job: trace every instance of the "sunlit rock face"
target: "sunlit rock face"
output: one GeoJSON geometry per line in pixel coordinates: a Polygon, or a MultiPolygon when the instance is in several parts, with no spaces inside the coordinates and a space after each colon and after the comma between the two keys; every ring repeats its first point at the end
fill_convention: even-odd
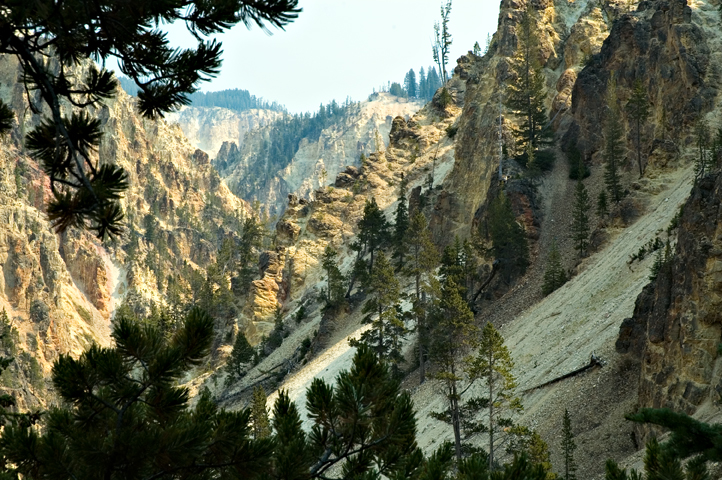
{"type": "Polygon", "coordinates": [[[185,261],[200,270],[214,260],[218,246],[218,236],[232,233],[224,219],[246,216],[251,209],[230,192],[211,165],[208,155],[190,144],[179,127],[141,118],[137,113],[135,99],[119,90],[116,98],[90,111],[101,120],[103,135],[97,154],[99,161],[120,164],[128,174],[130,187],[122,201],[127,223],[125,234],[112,241],[101,242],[89,233],[73,229],[57,234],[49,223],[44,208],[50,196],[49,182],[37,163],[23,149],[24,135],[41,119],[27,108],[26,92],[17,80],[20,71],[13,57],[1,56],[0,61],[0,96],[16,113],[15,129],[0,141],[0,310],[5,310],[15,332],[12,342],[0,344],[7,354],[14,348],[15,361],[0,379],[0,388],[13,388],[21,407],[43,405],[51,396],[48,380],[52,362],[61,354],[78,355],[92,344],[109,346],[113,312],[126,296],[131,295],[140,307],[164,303],[166,277],[177,275],[177,270],[185,261]],[[149,255],[157,255],[158,243],[166,245],[161,261],[149,262],[149,255]],[[154,224],[155,243],[148,239],[148,226],[154,224]],[[185,219],[179,218],[179,212],[185,212],[185,219]]]}
{"type": "Polygon", "coordinates": [[[218,107],[183,107],[178,111],[167,114],[165,118],[168,124],[178,123],[184,134],[191,144],[207,153],[211,159],[216,158],[221,147],[224,142],[235,143],[242,146],[246,134],[253,130],[269,124],[274,120],[282,116],[281,112],[263,109],[252,109],[240,112],[218,107]]]}
{"type": "Polygon", "coordinates": [[[371,96],[370,100],[360,103],[337,122],[324,129],[318,138],[305,138],[300,141],[298,149],[289,163],[271,154],[259,157],[256,153],[262,150],[269,137],[271,126],[254,130],[248,133],[240,146],[229,143],[222,145],[213,163],[232,191],[240,197],[250,202],[257,201],[273,216],[283,213],[288,193],[293,193],[301,198],[312,199],[314,190],[321,186],[332,184],[337,175],[349,165],[359,166],[361,155],[366,155],[386,147],[394,116],[408,118],[422,106],[415,102],[382,93],[371,96]]]}

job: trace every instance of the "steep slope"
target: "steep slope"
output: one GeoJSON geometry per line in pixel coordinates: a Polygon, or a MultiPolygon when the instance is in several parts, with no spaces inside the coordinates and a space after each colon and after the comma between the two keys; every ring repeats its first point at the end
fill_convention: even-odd
{"type": "MultiPolygon", "coordinates": [[[[207,155],[191,146],[177,126],[172,127],[162,121],[145,120],[137,115],[134,99],[119,90],[118,96],[93,112],[102,122],[103,137],[98,152],[101,161],[119,163],[129,174],[130,187],[122,203],[128,222],[127,234],[111,242],[101,243],[88,233],[71,229],[60,235],[54,233],[44,212],[45,202],[50,196],[48,181],[35,161],[28,157],[22,147],[23,134],[40,120],[27,106],[27,98],[22,85],[16,81],[19,75],[18,66],[12,57],[2,56],[0,60],[0,94],[16,113],[16,127],[7,138],[0,139],[0,213],[4,226],[0,233],[0,310],[5,309],[15,333],[3,339],[2,350],[17,360],[0,380],[2,387],[19,395],[22,407],[43,404],[51,398],[46,390],[50,366],[60,353],[77,355],[92,344],[109,345],[112,313],[124,299],[141,313],[151,305],[164,303],[169,277],[178,277],[184,264],[201,271],[213,261],[221,238],[235,230],[239,221],[249,210],[243,202],[231,194],[211,165],[207,155]]],[[[187,300],[191,294],[189,285],[181,293],[187,300]]]]}
{"type": "Polygon", "coordinates": [[[315,189],[329,184],[347,166],[360,166],[360,156],[379,150],[387,140],[392,126],[392,119],[397,116],[408,117],[421,108],[420,104],[380,92],[371,99],[352,106],[345,114],[323,130],[318,137],[302,138],[292,158],[287,159],[268,149],[272,126],[253,131],[246,136],[242,145],[228,144],[222,147],[214,163],[233,192],[249,202],[258,201],[272,215],[280,215],[285,207],[287,195],[291,193],[305,199],[310,199],[315,189]]]}
{"type": "Polygon", "coordinates": [[[245,135],[252,130],[265,126],[282,116],[282,113],[274,110],[252,109],[239,112],[221,107],[191,107],[185,106],[176,112],[172,112],[166,115],[166,122],[170,124],[178,123],[185,136],[192,145],[208,154],[211,159],[215,159],[224,142],[233,143],[239,146],[243,145],[245,135]]]}

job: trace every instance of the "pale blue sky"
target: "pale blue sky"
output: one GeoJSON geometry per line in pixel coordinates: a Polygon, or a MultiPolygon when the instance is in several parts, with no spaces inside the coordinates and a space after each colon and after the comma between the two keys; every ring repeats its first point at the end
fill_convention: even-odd
{"type": "MultiPolygon", "coordinates": [[[[219,37],[224,47],[224,61],[220,75],[211,82],[202,84],[202,92],[235,88],[248,89],[251,94],[284,104],[292,112],[316,110],[321,102],[342,101],[348,96],[353,100],[363,100],[376,88],[388,81],[401,81],[410,68],[418,69],[432,64],[431,47],[434,22],[440,18],[440,0],[299,0],[303,11],[295,22],[287,26],[285,31],[275,30],[269,36],[257,27],[248,30],[240,24],[219,37]]],[[[457,58],[471,49],[476,41],[484,48],[487,34],[496,31],[499,3],[495,0],[454,0],[450,16],[450,29],[453,39],[449,64],[452,69],[457,58]]],[[[191,38],[185,33],[183,25],[171,25],[170,38],[173,45],[186,46],[191,38]]]]}

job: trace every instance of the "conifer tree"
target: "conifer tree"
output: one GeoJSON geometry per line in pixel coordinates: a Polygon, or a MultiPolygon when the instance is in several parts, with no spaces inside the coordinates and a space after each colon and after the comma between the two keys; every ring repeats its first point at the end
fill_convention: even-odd
{"type": "Polygon", "coordinates": [[[405,258],[408,248],[406,237],[409,227],[409,220],[406,193],[407,185],[407,181],[402,177],[399,194],[398,203],[395,214],[395,221],[392,234],[393,254],[393,258],[397,260],[396,270],[401,270],[404,266],[405,258]]]}
{"type": "Polygon", "coordinates": [[[448,62],[449,51],[452,44],[452,39],[448,28],[450,11],[452,4],[452,0],[447,0],[446,4],[442,4],[441,9],[441,22],[434,23],[435,40],[432,46],[432,52],[434,61],[439,68],[442,84],[446,84],[448,80],[446,66],[448,62]]]}
{"type": "Polygon", "coordinates": [[[574,452],[577,448],[574,439],[574,435],[572,431],[570,415],[567,409],[565,407],[562,430],[562,441],[561,445],[564,462],[564,473],[563,480],[576,480],[576,473],[577,467],[574,458],[574,452]]]}
{"type": "MultiPolygon", "coordinates": [[[[96,66],[114,58],[125,75],[132,78],[140,89],[137,104],[140,113],[147,118],[161,117],[166,113],[189,102],[188,96],[197,90],[199,82],[208,80],[218,74],[221,64],[222,44],[211,38],[240,22],[265,28],[269,25],[282,28],[296,18],[299,12],[296,0],[231,1],[219,6],[196,0],[161,3],[136,1],[133,8],[120,8],[113,4],[85,1],[71,3],[42,0],[30,4],[15,0],[3,2],[2,37],[0,54],[16,59],[21,69],[20,80],[24,85],[31,113],[43,116],[26,138],[26,147],[49,178],[51,198],[46,209],[50,221],[60,232],[72,226],[91,230],[101,239],[121,234],[124,215],[119,202],[129,185],[127,173],[120,167],[97,156],[101,135],[101,121],[89,114],[89,108],[99,109],[102,102],[115,96],[117,82],[112,72],[96,66]],[[160,25],[165,22],[171,23],[182,19],[198,42],[196,48],[172,48],[160,25]],[[85,72],[75,68],[79,65],[87,65],[85,72]]],[[[6,133],[13,127],[14,116],[8,105],[0,101],[0,133],[6,133]]]]}
{"type": "Polygon", "coordinates": [[[567,277],[561,262],[561,257],[556,244],[556,241],[553,240],[547,259],[547,263],[544,275],[544,279],[542,287],[542,292],[545,296],[548,295],[561,286],[567,281],[567,277]]]}
{"type": "Polygon", "coordinates": [[[323,293],[328,308],[335,308],[343,304],[345,299],[344,277],[337,264],[337,257],[338,253],[331,245],[327,245],[322,258],[322,267],[326,273],[327,285],[326,289],[323,293]]]}
{"type": "Polygon", "coordinates": [[[266,405],[267,401],[267,397],[264,388],[260,385],[253,388],[253,393],[250,418],[252,426],[253,436],[256,440],[270,437],[272,433],[271,426],[268,414],[268,410],[266,405]]]}
{"type": "Polygon", "coordinates": [[[371,346],[379,358],[390,362],[398,374],[399,365],[402,361],[400,342],[406,331],[402,320],[399,316],[401,288],[399,283],[395,276],[393,268],[383,252],[379,252],[376,262],[371,272],[368,288],[369,298],[363,308],[363,313],[367,314],[365,321],[371,324],[371,328],[363,333],[359,341],[371,346]]]}
{"type": "Polygon", "coordinates": [[[462,452],[462,442],[463,404],[461,395],[475,379],[474,375],[469,373],[469,362],[463,358],[476,344],[477,328],[474,324],[474,316],[459,291],[459,287],[454,282],[453,278],[449,278],[444,285],[442,293],[433,315],[434,329],[431,337],[430,354],[436,368],[433,377],[441,386],[448,405],[448,419],[451,424],[454,436],[454,443],[457,460],[461,460],[462,452]]]}
{"type": "Polygon", "coordinates": [[[423,67],[421,67],[419,72],[418,95],[420,99],[424,100],[428,100],[428,86],[425,72],[423,67]]]}
{"type": "Polygon", "coordinates": [[[502,192],[490,204],[488,216],[488,232],[492,242],[491,253],[495,259],[499,261],[501,275],[507,282],[513,277],[524,273],[529,264],[528,243],[524,229],[516,220],[507,196],[502,192]]]}
{"type": "Polygon", "coordinates": [[[435,290],[435,284],[434,271],[439,262],[438,253],[431,237],[426,219],[422,212],[417,211],[412,218],[406,238],[407,245],[409,252],[409,259],[406,266],[405,272],[414,279],[414,287],[413,311],[416,319],[416,326],[418,338],[419,370],[420,384],[425,381],[426,367],[426,357],[429,340],[429,327],[427,323],[428,307],[425,298],[435,290]]]}
{"type": "Polygon", "coordinates": [[[407,73],[404,80],[404,88],[406,92],[408,97],[412,98],[416,98],[418,95],[418,85],[416,81],[416,75],[413,69],[410,69],[407,73]]]}
{"type": "Polygon", "coordinates": [[[227,369],[229,383],[244,376],[246,372],[246,368],[252,361],[256,352],[254,348],[250,344],[242,331],[239,331],[236,338],[226,369],[227,369]]]}
{"type": "Polygon", "coordinates": [[[635,140],[640,178],[643,176],[643,168],[641,156],[641,130],[644,124],[647,120],[650,114],[650,107],[647,92],[641,80],[637,78],[633,84],[632,94],[626,106],[627,112],[635,127],[635,140]]]}
{"type": "MultiPolygon", "coordinates": [[[[521,125],[514,131],[517,141],[518,151],[526,155],[533,153],[540,147],[550,144],[553,138],[553,134],[551,130],[545,127],[548,120],[545,106],[546,92],[545,79],[537,58],[539,43],[533,9],[530,2],[517,28],[518,47],[511,67],[517,79],[507,85],[507,94],[506,105],[513,113],[521,118],[521,125]]],[[[526,164],[533,164],[530,160],[526,164]]]]}
{"type": "Polygon", "coordinates": [[[591,208],[589,196],[584,183],[578,179],[575,191],[575,201],[573,209],[573,216],[571,232],[571,237],[575,244],[575,247],[580,257],[584,256],[587,250],[589,243],[590,228],[589,221],[589,209],[591,208]]]}
{"type": "Polygon", "coordinates": [[[513,426],[513,421],[506,415],[521,412],[523,408],[519,398],[513,395],[516,388],[516,379],[512,372],[514,365],[511,356],[502,336],[491,323],[487,322],[480,336],[478,352],[474,358],[472,370],[474,376],[481,379],[486,383],[488,394],[487,398],[489,443],[489,465],[494,465],[495,439],[495,434],[501,436],[505,428],[513,426]]]}
{"type": "Polygon", "coordinates": [[[598,217],[602,218],[608,215],[608,208],[607,195],[605,190],[601,190],[597,198],[597,202],[596,213],[598,217]]]}
{"type": "Polygon", "coordinates": [[[374,197],[366,201],[363,216],[358,225],[359,230],[357,243],[353,248],[357,249],[360,258],[362,258],[368,253],[370,257],[368,264],[368,273],[372,271],[374,264],[374,257],[377,250],[383,247],[388,243],[390,236],[388,221],[376,202],[374,197]]]}
{"type": "Polygon", "coordinates": [[[478,42],[479,41],[476,41],[473,47],[473,54],[477,56],[481,56],[482,52],[481,53],[481,48],[478,42]]]}
{"type": "Polygon", "coordinates": [[[604,178],[606,186],[610,199],[616,203],[620,203],[622,196],[622,189],[619,171],[620,165],[623,158],[623,135],[624,133],[618,103],[616,89],[616,81],[613,74],[607,84],[607,91],[606,96],[607,106],[606,115],[604,123],[604,133],[605,147],[604,151],[605,169],[604,178]]]}

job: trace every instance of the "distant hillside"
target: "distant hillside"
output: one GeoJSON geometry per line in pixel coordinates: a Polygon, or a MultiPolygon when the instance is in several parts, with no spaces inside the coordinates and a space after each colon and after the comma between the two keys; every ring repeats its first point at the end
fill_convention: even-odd
{"type": "MultiPolygon", "coordinates": [[[[220,107],[236,111],[244,111],[254,109],[261,109],[285,112],[285,107],[275,102],[269,102],[250,94],[247,90],[237,89],[228,89],[214,92],[197,92],[190,95],[191,105],[195,107],[220,107]]],[[[139,88],[132,79],[124,76],[117,76],[121,86],[129,95],[136,96],[139,88]]]]}

